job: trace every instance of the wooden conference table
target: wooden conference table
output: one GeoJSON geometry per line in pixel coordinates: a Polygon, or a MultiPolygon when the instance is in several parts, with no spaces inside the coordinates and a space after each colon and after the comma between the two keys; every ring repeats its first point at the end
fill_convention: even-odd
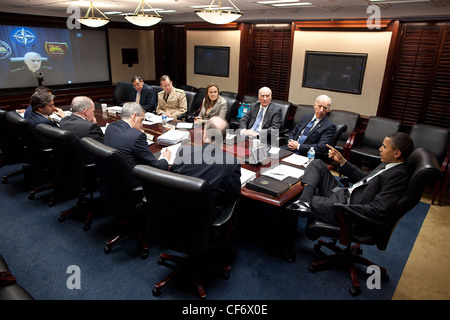
{"type": "MultiPolygon", "coordinates": [[[[246,198],[262,202],[273,206],[280,207],[286,204],[303,191],[303,187],[300,182],[299,182],[291,186],[289,190],[285,192],[278,198],[248,189],[245,186],[241,188],[241,195],[246,198]]],[[[152,135],[154,143],[149,146],[152,153],[157,153],[164,147],[157,144],[157,137],[170,130],[170,125],[174,128],[179,120],[174,120],[168,123],[169,126],[164,126],[160,123],[154,123],[149,125],[144,122],[143,126],[146,133],[152,135]]],[[[257,177],[259,176],[260,172],[279,164],[281,159],[275,159],[269,158],[262,164],[256,165],[245,163],[241,161],[242,168],[255,172],[257,177]]],[[[98,125],[104,126],[108,123],[120,120],[120,113],[112,112],[110,111],[104,112],[100,109],[96,109],[95,113],[98,125]]],[[[190,129],[189,131],[191,135],[191,144],[197,141],[202,141],[202,130],[194,129],[190,129]]],[[[224,150],[230,150],[230,146],[224,146],[224,150]]],[[[239,154],[235,157],[240,158],[239,154]]]]}

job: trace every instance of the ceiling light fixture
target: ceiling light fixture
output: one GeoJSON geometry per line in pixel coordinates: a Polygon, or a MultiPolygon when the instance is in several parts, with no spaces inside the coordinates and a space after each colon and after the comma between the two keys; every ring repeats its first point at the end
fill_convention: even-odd
{"type": "Polygon", "coordinates": [[[139,4],[134,12],[134,14],[129,14],[125,15],[125,19],[126,19],[131,23],[138,26],[146,27],[154,25],[160,22],[163,18],[164,17],[160,16],[156,10],[152,8],[150,4],[145,0],[140,0],[140,4],[139,4]],[[150,7],[151,11],[155,12],[156,15],[152,15],[146,14],[144,13],[144,4],[146,4],[150,7]],[[141,13],[138,12],[141,10],[141,13]]]}
{"type": "Polygon", "coordinates": [[[208,22],[214,24],[224,24],[231,23],[239,18],[244,14],[229,0],[228,0],[232,5],[236,11],[232,10],[225,10],[221,6],[221,0],[219,0],[219,4],[218,8],[212,8],[213,4],[215,0],[213,0],[208,8],[209,9],[204,9],[196,10],[195,12],[199,17],[208,22]]]}
{"type": "Polygon", "coordinates": [[[77,18],[77,19],[80,23],[89,27],[100,27],[105,25],[110,21],[99,9],[94,6],[92,0],[85,16],[81,18],[77,18]],[[94,14],[94,9],[95,9],[104,17],[95,17],[94,14]],[[91,13],[91,16],[88,15],[91,13]]]}

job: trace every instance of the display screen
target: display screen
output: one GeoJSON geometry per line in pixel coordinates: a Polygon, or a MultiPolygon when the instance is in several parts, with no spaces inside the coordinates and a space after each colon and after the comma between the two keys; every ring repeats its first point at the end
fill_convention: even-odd
{"type": "Polygon", "coordinates": [[[332,91],[337,91],[356,94],[361,94],[367,58],[367,54],[361,53],[342,53],[320,52],[306,51],[302,86],[306,87],[332,91]]]}
{"type": "Polygon", "coordinates": [[[195,46],[194,59],[194,73],[199,74],[215,76],[224,77],[229,77],[230,48],[231,47],[196,46],[195,46]]]}
{"type": "Polygon", "coordinates": [[[110,75],[106,31],[102,30],[86,30],[59,28],[29,27],[0,25],[0,89],[35,87],[39,85],[39,78],[42,82],[41,85],[50,87],[54,85],[65,85],[98,82],[110,82],[110,75]]]}

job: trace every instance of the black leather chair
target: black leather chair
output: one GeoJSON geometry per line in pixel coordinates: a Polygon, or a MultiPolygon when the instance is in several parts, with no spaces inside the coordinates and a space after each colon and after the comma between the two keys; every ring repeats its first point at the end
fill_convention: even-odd
{"type": "Polygon", "coordinates": [[[292,103],[286,101],[275,99],[272,100],[272,105],[276,106],[276,107],[280,108],[282,116],[282,122],[279,131],[279,136],[282,136],[288,132],[287,123],[287,117],[289,113],[292,106],[292,103]]]}
{"type": "Polygon", "coordinates": [[[190,91],[191,92],[196,92],[197,90],[197,88],[193,86],[189,85],[181,85],[176,88],[178,88],[184,90],[186,92],[190,91]]]}
{"type": "Polygon", "coordinates": [[[24,166],[24,181],[27,186],[39,186],[30,190],[29,191],[29,200],[34,199],[37,193],[53,189],[55,186],[53,168],[54,170],[53,153],[50,143],[42,136],[38,132],[33,124],[21,116],[15,111],[9,111],[6,115],[8,122],[25,144],[25,155],[28,165],[24,166]]]}
{"type": "Polygon", "coordinates": [[[206,93],[206,88],[199,88],[197,92],[196,92],[191,105],[191,110],[192,110],[191,114],[198,115],[201,106],[206,93]]]}
{"type": "MultiPolygon", "coordinates": [[[[331,140],[329,144],[333,147],[335,147],[341,136],[347,129],[347,124],[343,123],[338,124],[337,122],[336,125],[336,129],[332,140],[331,140]]],[[[315,158],[322,159],[325,163],[330,164],[331,164],[331,162],[328,156],[328,152],[322,153],[316,152],[315,158]]]]}
{"type": "Polygon", "coordinates": [[[354,132],[357,126],[360,116],[359,114],[354,112],[342,110],[333,110],[329,113],[329,117],[332,122],[336,124],[346,124],[347,126],[346,130],[341,134],[335,145],[335,147],[338,151],[342,153],[349,137],[352,132],[354,132]]]}
{"type": "Polygon", "coordinates": [[[37,131],[51,141],[55,163],[55,174],[56,184],[54,194],[54,198],[71,198],[78,197],[77,205],[61,213],[58,219],[61,223],[67,216],[81,209],[85,212],[85,223],[83,227],[85,231],[89,231],[92,220],[92,206],[94,198],[93,193],[98,189],[98,179],[97,172],[93,159],[89,157],[87,151],[82,148],[79,141],[71,132],[45,124],[39,124],[36,128],[37,131]],[[89,199],[84,198],[87,194],[91,195],[89,199]]]}
{"type": "Polygon", "coordinates": [[[414,147],[417,148],[422,147],[431,151],[435,156],[441,166],[441,171],[443,175],[442,181],[438,182],[435,187],[432,200],[433,205],[438,195],[439,195],[438,205],[441,205],[445,194],[447,190],[447,187],[450,175],[449,160],[450,162],[450,130],[435,126],[423,124],[414,124],[410,132],[410,136],[414,142],[414,147]]]}
{"type": "Polygon", "coordinates": [[[315,108],[311,105],[306,105],[298,104],[300,105],[296,105],[296,110],[294,116],[293,122],[291,126],[290,130],[293,130],[297,124],[301,121],[302,117],[306,114],[310,114],[315,112],[314,109],[315,108]]]}
{"type": "Polygon", "coordinates": [[[383,142],[383,141],[387,134],[394,132],[398,132],[402,122],[396,120],[380,117],[370,116],[366,128],[363,130],[357,131],[352,134],[350,138],[350,142],[344,150],[343,155],[346,159],[359,166],[365,166],[372,169],[381,163],[379,152],[379,149],[383,142]]]}
{"type": "Polygon", "coordinates": [[[130,234],[134,234],[138,236],[140,241],[141,254],[141,258],[145,259],[148,255],[149,248],[145,240],[145,230],[143,230],[143,225],[146,219],[146,208],[147,204],[144,200],[142,188],[138,181],[132,175],[133,168],[119,151],[113,148],[107,146],[89,137],[85,137],[80,140],[81,146],[91,154],[94,159],[98,171],[99,181],[99,188],[100,194],[107,207],[115,217],[118,230],[117,234],[110,240],[106,242],[104,253],[110,253],[114,244],[125,236],[130,234]]]}
{"type": "Polygon", "coordinates": [[[229,97],[235,100],[239,99],[238,98],[238,94],[234,92],[225,91],[221,91],[220,94],[221,96],[225,97],[229,97]]]}
{"type": "Polygon", "coordinates": [[[30,295],[28,291],[18,284],[16,278],[11,272],[4,258],[0,254],[0,300],[34,300],[34,298],[30,295]]]}
{"type": "Polygon", "coordinates": [[[242,99],[242,103],[250,103],[250,104],[254,103],[258,101],[258,96],[250,95],[244,95],[242,99]]]}
{"type": "MultiPolygon", "coordinates": [[[[152,293],[156,296],[160,295],[163,288],[182,270],[189,271],[195,280],[199,296],[205,299],[206,293],[200,280],[207,270],[205,269],[209,264],[213,249],[219,250],[226,242],[235,206],[227,208],[220,216],[216,218],[217,214],[213,197],[209,184],[206,180],[165,171],[145,165],[137,165],[133,171],[133,175],[141,182],[147,199],[151,205],[149,228],[156,241],[162,246],[188,256],[186,260],[178,256],[161,253],[158,261],[159,265],[169,261],[179,264],[186,268],[176,270],[163,280],[155,285],[152,293]]],[[[227,262],[225,265],[215,266],[215,270],[220,272],[228,279],[231,267],[227,262]]]]}
{"type": "Polygon", "coordinates": [[[193,106],[194,100],[194,98],[197,92],[191,91],[185,91],[187,103],[187,110],[186,115],[195,115],[196,110],[195,110],[193,106]]]}
{"type": "Polygon", "coordinates": [[[127,82],[119,81],[115,86],[113,97],[112,99],[101,99],[100,98],[99,103],[106,103],[110,105],[118,106],[122,106],[125,102],[129,102],[130,98],[131,97],[135,95],[135,92],[133,86],[131,82],[127,82]]]}
{"type": "MultiPolygon", "coordinates": [[[[161,86],[157,85],[150,85],[154,91],[156,96],[157,96],[159,92],[163,91],[163,88],[161,86]]],[[[157,98],[156,99],[157,101],[157,98]]]]}
{"type": "MultiPolygon", "coordinates": [[[[422,147],[413,151],[408,160],[411,176],[408,187],[405,193],[383,222],[366,216],[362,213],[344,204],[335,204],[334,208],[340,222],[340,226],[336,226],[317,220],[310,216],[305,227],[305,234],[312,241],[324,237],[335,239],[329,243],[321,240],[313,247],[319,254],[324,255],[320,249],[323,245],[337,254],[314,261],[309,267],[309,271],[314,272],[341,265],[349,266],[351,272],[352,286],[349,291],[351,295],[357,296],[361,291],[354,263],[362,264],[368,266],[377,264],[362,257],[362,250],[359,245],[376,245],[379,250],[386,250],[392,233],[400,219],[419,203],[425,186],[429,183],[439,181],[441,174],[436,157],[430,152],[422,147]],[[337,238],[344,247],[336,245],[337,238]]],[[[380,267],[382,279],[388,279],[387,269],[380,267]]]]}
{"type": "MultiPolygon", "coordinates": [[[[0,158],[0,167],[7,165],[25,162],[25,147],[23,142],[20,138],[16,132],[13,127],[11,127],[6,117],[7,111],[0,109],[0,147],[1,151],[0,158]]],[[[9,174],[3,176],[2,183],[7,183],[8,178],[24,174],[24,169],[20,169],[9,174]]]]}
{"type": "Polygon", "coordinates": [[[227,102],[227,110],[226,119],[229,124],[230,124],[232,120],[237,114],[237,110],[239,105],[239,101],[234,98],[229,96],[223,95],[223,97],[227,102]]]}

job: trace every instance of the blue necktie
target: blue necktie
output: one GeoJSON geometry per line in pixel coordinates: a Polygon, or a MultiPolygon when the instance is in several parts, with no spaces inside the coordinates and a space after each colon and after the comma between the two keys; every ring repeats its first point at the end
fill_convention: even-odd
{"type": "Polygon", "coordinates": [[[299,145],[300,144],[304,143],[309,133],[315,122],[315,121],[314,117],[307,125],[304,130],[303,133],[298,140],[299,145]]]}
{"type": "Polygon", "coordinates": [[[263,114],[263,110],[261,107],[260,110],[256,119],[251,129],[251,130],[256,131],[257,131],[257,130],[262,119],[263,114]]]}

